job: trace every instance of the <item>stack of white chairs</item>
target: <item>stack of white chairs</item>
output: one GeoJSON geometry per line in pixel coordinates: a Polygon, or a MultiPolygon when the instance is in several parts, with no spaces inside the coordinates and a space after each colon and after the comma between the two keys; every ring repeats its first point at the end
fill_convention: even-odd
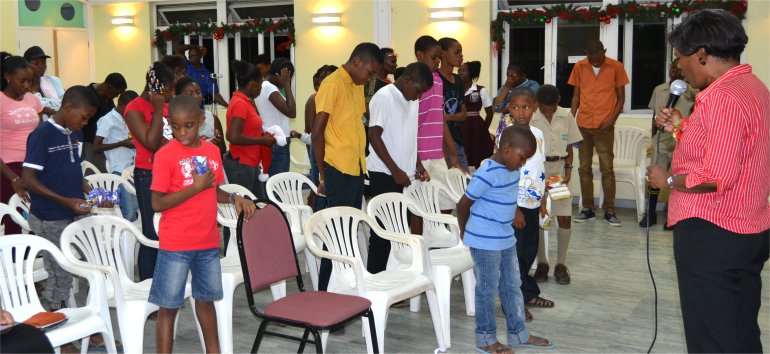
{"type": "Polygon", "coordinates": [[[306,246],[303,234],[304,226],[313,213],[312,208],[304,203],[303,187],[308,186],[316,194],[317,188],[313,182],[308,178],[301,174],[293,172],[286,172],[274,175],[269,178],[266,185],[267,193],[269,199],[278,205],[285,214],[289,222],[296,252],[304,251],[305,258],[314,291],[318,289],[318,272],[319,262],[306,246]]]}
{"type": "Polygon", "coordinates": [[[47,252],[64,270],[87,280],[89,292],[85,305],[81,307],[73,306],[56,311],[66,315],[67,321],[57,327],[47,331],[46,335],[57,352],[61,346],[77,340],[81,341],[82,352],[85,353],[91,335],[101,333],[109,353],[117,353],[108,306],[104,273],[108,271],[106,267],[86,264],[74,264],[64,257],[58,246],[38,236],[18,234],[0,237],[0,289],[0,297],[3,309],[10,312],[16,321],[23,321],[38,313],[45,311],[35,290],[33,275],[34,261],[41,252],[47,252]],[[21,255],[27,255],[26,259],[21,255]]]}
{"type": "MultiPolygon", "coordinates": [[[[423,248],[423,258],[426,262],[426,269],[435,286],[441,316],[443,333],[446,347],[450,347],[451,343],[450,318],[450,296],[452,279],[458,275],[462,277],[465,299],[466,313],[469,317],[475,315],[475,286],[476,282],[473,267],[473,262],[469,248],[460,243],[452,247],[432,249],[423,248]]],[[[367,213],[388,231],[409,237],[420,239],[418,235],[411,234],[409,227],[408,212],[424,219],[442,223],[453,222],[451,217],[446,215],[433,215],[423,213],[417,205],[403,194],[397,193],[384,193],[373,198],[369,201],[367,213]]],[[[391,249],[388,265],[388,269],[402,269],[410,266],[412,259],[412,254],[404,246],[391,249]]],[[[419,298],[412,298],[412,305],[419,304],[419,298]]]]}
{"type": "MultiPolygon", "coordinates": [[[[448,347],[444,339],[439,306],[434,283],[426,274],[423,242],[418,238],[406,236],[381,229],[373,219],[359,209],[347,207],[335,207],[318,211],[311,216],[304,231],[307,247],[318,257],[331,259],[333,268],[327,291],[344,294],[355,295],[367,298],[372,302],[371,307],[374,314],[379,351],[387,352],[384,346],[384,339],[388,313],[392,304],[426,293],[439,350],[444,351],[448,347]],[[404,247],[411,249],[411,263],[397,270],[391,269],[373,275],[367,271],[357,246],[358,231],[364,223],[381,237],[391,241],[391,247],[397,249],[404,247]],[[327,246],[328,252],[318,246],[319,242],[327,246]]],[[[368,332],[368,323],[364,323],[364,331],[368,332]]]]}
{"type": "MultiPolygon", "coordinates": [[[[121,336],[125,353],[139,353],[143,352],[144,327],[148,316],[159,309],[157,305],[148,302],[152,279],[147,279],[140,282],[134,282],[133,269],[127,269],[122,259],[128,251],[123,248],[122,238],[131,238],[147,247],[158,248],[160,242],[147,239],[132,223],[121,217],[106,215],[94,215],[76,221],[67,226],[62,232],[61,247],[67,260],[79,267],[100,267],[102,279],[106,280],[106,294],[110,304],[116,308],[121,336]]],[[[191,289],[188,282],[185,292],[185,298],[191,297],[191,289]]]]}

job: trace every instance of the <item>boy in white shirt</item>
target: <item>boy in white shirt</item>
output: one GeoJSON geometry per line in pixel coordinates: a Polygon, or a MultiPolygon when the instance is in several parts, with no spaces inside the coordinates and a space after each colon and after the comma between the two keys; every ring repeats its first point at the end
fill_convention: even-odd
{"type": "MultiPolygon", "coordinates": [[[[123,116],[125,111],[126,105],[138,96],[137,92],[129,90],[121,94],[118,99],[118,106],[100,119],[97,123],[97,129],[94,141],[94,153],[104,152],[108,165],[109,172],[118,175],[122,175],[123,170],[134,164],[135,148],[123,116]]],[[[138,203],[136,195],[128,193],[123,186],[119,187],[120,199],[119,205],[121,212],[124,218],[130,221],[135,221],[138,217],[137,213],[138,207],[138,203]]]]}
{"type": "MultiPolygon", "coordinates": [[[[535,278],[529,275],[529,270],[534,262],[538,252],[539,242],[539,217],[546,214],[545,205],[545,155],[544,136],[541,130],[530,125],[532,117],[537,108],[537,99],[534,91],[528,88],[519,88],[511,92],[508,108],[510,116],[505,125],[521,125],[529,127],[536,139],[536,153],[528,159],[520,171],[519,190],[516,202],[517,207],[513,223],[515,232],[516,244],[521,280],[521,289],[526,307],[550,308],[554,306],[553,302],[539,296],[540,290],[535,278]]],[[[528,322],[533,318],[527,309],[525,313],[528,322]]]]}
{"type": "MultiPolygon", "coordinates": [[[[377,91],[369,103],[370,116],[368,133],[371,151],[366,160],[372,197],[389,192],[396,192],[400,193],[416,179],[425,180],[429,177],[417,155],[417,142],[419,97],[433,85],[432,73],[429,67],[422,63],[412,63],[407,66],[404,72],[395,83],[386,86],[377,91]]],[[[371,273],[377,273],[385,270],[390,252],[390,241],[381,238],[372,231],[370,237],[367,270],[371,273]]]]}

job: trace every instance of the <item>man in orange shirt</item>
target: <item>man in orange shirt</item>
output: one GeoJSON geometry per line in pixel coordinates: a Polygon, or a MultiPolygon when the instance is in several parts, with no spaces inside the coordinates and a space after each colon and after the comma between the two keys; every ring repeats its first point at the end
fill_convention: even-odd
{"type": "Polygon", "coordinates": [[[576,118],[579,129],[583,137],[579,150],[581,195],[583,196],[582,209],[574,221],[579,223],[595,219],[593,195],[593,179],[592,166],[593,150],[595,149],[599,157],[600,168],[604,198],[602,208],[605,212],[604,218],[613,226],[622,226],[615,213],[614,202],[616,189],[613,165],[614,126],[623,107],[625,98],[624,87],[629,81],[622,63],[605,56],[606,49],[599,40],[590,40],[585,47],[586,58],[576,63],[567,83],[575,88],[570,109],[576,118]]]}

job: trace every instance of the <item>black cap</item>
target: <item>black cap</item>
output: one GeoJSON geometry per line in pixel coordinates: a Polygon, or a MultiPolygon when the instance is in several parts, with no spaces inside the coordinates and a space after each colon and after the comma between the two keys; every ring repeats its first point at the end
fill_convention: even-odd
{"type": "Polygon", "coordinates": [[[24,59],[29,60],[41,58],[51,58],[50,56],[46,55],[42,48],[38,46],[33,46],[29,48],[24,52],[24,59]]]}

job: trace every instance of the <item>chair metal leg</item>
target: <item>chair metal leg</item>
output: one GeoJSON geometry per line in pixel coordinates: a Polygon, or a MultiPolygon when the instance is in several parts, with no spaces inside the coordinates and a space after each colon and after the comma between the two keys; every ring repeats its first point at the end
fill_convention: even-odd
{"type": "Polygon", "coordinates": [[[323,354],[324,350],[319,332],[316,328],[312,328],[309,330],[311,330],[314,336],[316,349],[316,353],[319,354],[323,354]]]}
{"type": "Polygon", "coordinates": [[[258,349],[267,326],[269,320],[265,319],[263,319],[261,324],[256,335],[254,343],[252,347],[251,353],[256,353],[258,349]]]}
{"type": "Polygon", "coordinates": [[[302,353],[304,350],[305,345],[310,333],[310,328],[306,328],[303,334],[302,340],[300,343],[299,349],[298,350],[298,354],[302,353]]]}

